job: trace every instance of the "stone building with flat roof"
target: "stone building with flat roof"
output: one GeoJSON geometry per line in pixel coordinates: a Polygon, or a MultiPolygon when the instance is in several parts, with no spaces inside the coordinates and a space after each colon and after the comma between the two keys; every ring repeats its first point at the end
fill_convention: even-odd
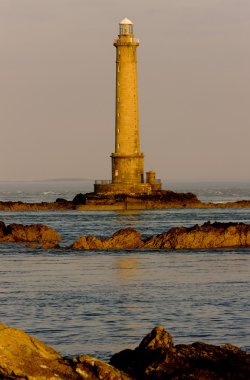
{"type": "Polygon", "coordinates": [[[140,149],[139,115],[138,106],[137,60],[137,48],[139,45],[139,41],[134,35],[132,22],[126,18],[119,23],[119,38],[114,41],[114,45],[116,48],[116,106],[115,129],[115,152],[111,154],[112,166],[112,180],[95,180],[94,194],[112,193],[116,194],[120,193],[127,194],[149,194],[154,191],[161,190],[161,181],[156,179],[155,172],[151,171],[146,173],[146,180],[144,177],[144,155],[140,149]]]}

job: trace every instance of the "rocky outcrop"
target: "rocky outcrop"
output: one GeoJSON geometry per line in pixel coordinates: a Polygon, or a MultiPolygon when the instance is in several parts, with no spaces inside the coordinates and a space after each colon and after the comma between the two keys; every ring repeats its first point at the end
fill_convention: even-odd
{"type": "Polygon", "coordinates": [[[129,249],[142,248],[143,244],[140,233],[135,230],[131,228],[126,228],[119,231],[115,233],[109,238],[98,238],[94,236],[83,236],[73,243],[73,245],[69,248],[77,250],[102,250],[125,249],[129,249]]]}
{"type": "Polygon", "coordinates": [[[71,202],[67,201],[62,202],[60,199],[59,202],[39,202],[35,203],[18,201],[0,201],[0,211],[39,211],[56,210],[60,211],[61,210],[76,209],[75,205],[71,202]]]}
{"type": "MultiPolygon", "coordinates": [[[[124,250],[139,249],[150,250],[155,249],[159,250],[198,249],[209,249],[239,247],[250,247],[250,226],[242,223],[221,223],[217,222],[213,223],[207,222],[201,226],[197,225],[190,227],[176,227],[156,236],[152,236],[142,239],[141,234],[137,231],[131,228],[122,229],[113,234],[111,237],[100,238],[93,236],[83,236],[76,240],[69,248],[73,250],[124,250]]],[[[16,224],[11,224],[7,226],[2,222],[0,222],[0,242],[5,242],[26,243],[27,246],[33,248],[40,247],[45,249],[58,248],[58,244],[61,238],[59,234],[51,228],[41,224],[28,225],[16,224]]]]}
{"type": "Polygon", "coordinates": [[[41,244],[41,247],[47,249],[57,247],[58,243],[61,239],[60,235],[55,231],[53,229],[41,224],[28,225],[16,224],[11,224],[6,226],[4,222],[0,222],[0,242],[28,243],[29,244],[37,243],[41,244]]]}
{"type": "Polygon", "coordinates": [[[187,227],[177,227],[156,236],[152,236],[145,239],[142,239],[139,232],[131,228],[122,229],[118,231],[109,238],[97,238],[93,236],[83,236],[70,246],[71,249],[82,250],[103,250],[126,249],[162,249],[166,250],[187,249],[208,249],[232,247],[250,247],[250,226],[242,223],[212,223],[208,222],[200,226],[197,225],[189,228],[187,227]]]}
{"type": "Polygon", "coordinates": [[[0,378],[7,380],[15,379],[40,380],[52,379],[65,380],[76,380],[80,379],[89,380],[166,380],[192,379],[197,380],[244,380],[249,379],[250,369],[250,355],[236,347],[229,344],[222,346],[218,346],[201,343],[196,343],[189,345],[174,345],[171,335],[160,326],[155,328],[146,336],[135,350],[128,349],[114,355],[108,364],[102,361],[86,355],[67,359],[63,357],[54,350],[43,343],[18,329],[14,329],[0,323],[0,378]]]}
{"type": "Polygon", "coordinates": [[[235,346],[229,344],[222,346],[218,346],[202,343],[201,342],[188,345],[183,344],[174,346],[171,335],[165,331],[161,326],[153,329],[151,333],[146,336],[135,350],[126,350],[114,355],[111,359],[110,363],[114,366],[124,371],[138,379],[177,380],[182,379],[205,380],[220,380],[224,379],[231,380],[245,380],[250,378],[250,356],[235,346]]]}
{"type": "Polygon", "coordinates": [[[173,228],[166,232],[156,236],[145,239],[144,244],[144,249],[210,249],[215,248],[238,247],[246,247],[250,246],[250,226],[242,223],[222,223],[216,222],[212,224],[208,222],[201,226],[197,225],[189,228],[185,227],[179,227],[173,228]]]}
{"type": "Polygon", "coordinates": [[[103,379],[112,380],[130,380],[133,378],[110,365],[99,360],[88,356],[81,356],[68,360],[64,358],[54,350],[38,340],[17,329],[12,328],[0,323],[0,379],[8,380],[13,379],[44,380],[48,379],[55,380],[76,380],[80,379],[93,380],[103,379]]]}
{"type": "Polygon", "coordinates": [[[78,377],[69,364],[54,350],[38,340],[21,331],[21,330],[11,328],[3,324],[0,324],[0,378],[9,379],[14,379],[18,378],[29,379],[77,379],[78,377]]]}
{"type": "Polygon", "coordinates": [[[191,193],[179,193],[168,190],[162,190],[147,194],[105,194],[97,195],[93,193],[88,193],[84,194],[80,193],[75,196],[72,201],[61,198],[57,198],[55,202],[47,202],[27,203],[19,201],[0,201],[0,210],[9,211],[23,211],[70,210],[116,210],[139,209],[155,209],[178,208],[250,208],[250,200],[244,200],[235,202],[219,203],[204,203],[199,200],[195,194],[191,193]]]}

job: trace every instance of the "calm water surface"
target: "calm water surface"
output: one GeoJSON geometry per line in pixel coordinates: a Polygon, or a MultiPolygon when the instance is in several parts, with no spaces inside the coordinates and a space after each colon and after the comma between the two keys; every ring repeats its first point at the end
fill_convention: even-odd
{"type": "MultiPolygon", "coordinates": [[[[0,244],[0,310],[1,322],[20,328],[46,342],[65,355],[85,353],[106,359],[115,352],[128,347],[135,347],[141,339],[146,334],[155,326],[160,324],[173,334],[175,343],[192,342],[201,340],[217,344],[230,342],[250,351],[249,336],[250,319],[249,314],[249,286],[250,270],[248,249],[239,249],[167,252],[151,251],[76,252],[65,250],[40,251],[11,244],[0,244]]],[[[190,210],[165,210],[130,212],[24,212],[0,212],[0,219],[7,223],[44,223],[56,229],[63,236],[62,245],[67,246],[82,234],[92,234],[106,237],[120,228],[133,227],[140,231],[143,236],[160,233],[174,226],[201,224],[206,221],[243,221],[250,224],[250,209],[228,210],[190,210]]]]}

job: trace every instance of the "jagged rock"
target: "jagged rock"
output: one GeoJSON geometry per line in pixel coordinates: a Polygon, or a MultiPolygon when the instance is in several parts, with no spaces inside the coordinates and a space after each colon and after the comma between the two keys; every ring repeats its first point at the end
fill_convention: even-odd
{"type": "Polygon", "coordinates": [[[53,248],[58,245],[58,243],[61,239],[60,235],[53,229],[41,224],[28,225],[16,224],[11,224],[6,227],[2,221],[0,227],[0,242],[14,242],[21,243],[19,242],[36,243],[41,243],[43,247],[47,247],[53,248]]]}
{"type": "Polygon", "coordinates": [[[201,226],[197,225],[189,228],[183,227],[179,227],[173,228],[166,232],[156,236],[145,239],[144,244],[144,249],[207,249],[233,247],[246,247],[250,246],[250,226],[242,223],[222,223],[216,222],[212,224],[209,221],[201,226]]]}
{"type": "Polygon", "coordinates": [[[143,246],[143,242],[141,239],[140,233],[135,230],[131,228],[125,228],[127,229],[122,229],[113,234],[111,238],[101,238],[99,239],[93,236],[83,236],[73,243],[73,245],[69,248],[79,250],[97,250],[128,249],[132,249],[139,248],[143,246]]]}
{"type": "Polygon", "coordinates": [[[131,249],[136,249],[140,248],[147,249],[163,249],[167,250],[180,249],[208,249],[232,247],[250,247],[250,226],[242,223],[213,223],[207,222],[201,226],[185,227],[177,227],[156,236],[152,236],[142,240],[140,233],[131,228],[122,229],[118,231],[109,238],[98,238],[94,236],[82,236],[70,246],[71,249],[82,250],[96,250],[131,249]]]}
{"type": "Polygon", "coordinates": [[[246,380],[250,378],[250,355],[236,347],[231,345],[218,346],[202,343],[196,343],[189,345],[173,345],[172,338],[170,334],[165,331],[163,327],[160,326],[153,329],[151,333],[146,336],[138,347],[134,350],[125,350],[115,355],[111,358],[110,363],[117,368],[139,379],[152,380],[163,380],[167,379],[172,380],[186,379],[199,380],[246,380]]]}

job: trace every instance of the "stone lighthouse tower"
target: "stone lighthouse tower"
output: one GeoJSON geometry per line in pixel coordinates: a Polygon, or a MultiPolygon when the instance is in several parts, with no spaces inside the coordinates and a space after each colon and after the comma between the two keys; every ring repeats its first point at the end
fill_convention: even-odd
{"type": "Polygon", "coordinates": [[[131,21],[126,18],[119,23],[120,30],[118,39],[113,42],[116,49],[116,114],[115,137],[115,153],[111,154],[112,160],[112,183],[131,183],[135,184],[144,182],[144,155],[140,151],[139,124],[138,99],[137,68],[137,48],[139,45],[139,40],[134,37],[133,30],[133,25],[131,21]]]}
{"type": "Polygon", "coordinates": [[[129,19],[125,18],[119,24],[119,38],[114,41],[114,45],[116,48],[116,103],[115,126],[115,152],[111,154],[112,164],[112,181],[96,181],[95,186],[95,193],[150,193],[154,190],[161,190],[161,182],[155,181],[155,173],[151,172],[147,173],[147,180],[145,184],[144,179],[144,155],[140,150],[139,116],[138,105],[137,61],[137,48],[139,45],[139,40],[134,37],[133,24],[129,19]]]}

